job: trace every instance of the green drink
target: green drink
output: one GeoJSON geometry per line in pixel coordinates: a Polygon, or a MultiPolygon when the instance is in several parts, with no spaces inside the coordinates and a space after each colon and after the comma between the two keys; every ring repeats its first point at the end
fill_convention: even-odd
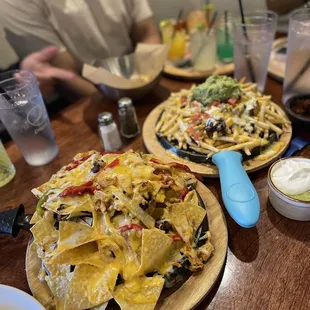
{"type": "Polygon", "coordinates": [[[224,41],[223,43],[217,43],[217,55],[220,61],[224,62],[225,63],[229,63],[233,61],[233,43],[228,42],[227,45],[224,41]]]}
{"type": "Polygon", "coordinates": [[[15,174],[15,169],[10,159],[7,154],[1,141],[0,139],[0,187],[2,187],[8,183],[14,178],[15,174]]]}
{"type": "Polygon", "coordinates": [[[233,47],[232,22],[232,17],[227,15],[229,14],[225,10],[225,14],[219,16],[216,26],[216,30],[217,50],[217,55],[219,60],[224,63],[229,63],[233,61],[233,47]]]}

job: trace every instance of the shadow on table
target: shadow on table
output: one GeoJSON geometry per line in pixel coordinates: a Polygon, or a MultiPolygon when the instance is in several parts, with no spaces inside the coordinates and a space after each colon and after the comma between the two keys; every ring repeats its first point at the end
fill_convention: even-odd
{"type": "Polygon", "coordinates": [[[269,200],[268,201],[267,206],[267,210],[268,218],[275,228],[285,235],[296,240],[306,242],[310,242],[310,225],[308,221],[302,222],[304,221],[298,221],[289,219],[283,216],[274,209],[271,204],[269,200]]]}

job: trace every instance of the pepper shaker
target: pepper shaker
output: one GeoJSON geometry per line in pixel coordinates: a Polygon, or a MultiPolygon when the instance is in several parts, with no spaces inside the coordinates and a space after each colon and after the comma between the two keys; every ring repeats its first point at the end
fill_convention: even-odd
{"type": "Polygon", "coordinates": [[[103,112],[98,115],[98,126],[99,132],[103,142],[105,150],[106,151],[118,150],[122,147],[122,143],[118,129],[116,123],[114,122],[112,114],[109,112],[103,112]]]}
{"type": "Polygon", "coordinates": [[[120,132],[123,137],[128,138],[132,138],[140,134],[140,129],[137,120],[136,112],[131,99],[126,97],[122,98],[118,101],[118,108],[120,124],[120,132]]]}

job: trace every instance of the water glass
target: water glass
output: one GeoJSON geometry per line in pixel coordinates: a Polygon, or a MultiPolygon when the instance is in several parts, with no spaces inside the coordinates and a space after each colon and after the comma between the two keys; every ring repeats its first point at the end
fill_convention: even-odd
{"type": "Polygon", "coordinates": [[[0,141],[0,187],[2,187],[8,183],[14,178],[15,174],[15,168],[7,154],[1,140],[0,141]]]}
{"type": "Polygon", "coordinates": [[[58,153],[58,149],[50,123],[46,108],[39,89],[35,76],[31,71],[11,71],[0,74],[0,118],[6,128],[14,141],[16,143],[28,164],[34,166],[40,166],[48,163],[53,160],[58,153]]]}
{"type": "Polygon", "coordinates": [[[193,29],[190,33],[190,43],[191,59],[193,66],[193,71],[209,71],[213,70],[216,64],[217,57],[216,54],[216,39],[214,31],[212,29],[208,34],[206,30],[193,29]]]}
{"type": "Polygon", "coordinates": [[[234,32],[234,62],[235,66],[234,77],[238,80],[244,78],[249,82],[253,82],[257,83],[258,89],[261,93],[264,89],[267,75],[268,66],[272,45],[274,39],[277,21],[277,14],[271,11],[265,11],[261,12],[245,13],[245,24],[240,21],[240,19],[235,19],[233,24],[234,32]]]}
{"type": "MultiPolygon", "coordinates": [[[[294,101],[298,102],[299,105],[303,105],[301,101],[310,100],[310,94],[309,84],[310,74],[310,8],[305,8],[294,11],[290,17],[288,40],[288,45],[286,63],[286,69],[284,82],[283,103],[289,108],[288,112],[294,111],[294,101]]],[[[303,112],[298,116],[302,119],[303,112]]],[[[309,121],[309,115],[307,120],[309,121]]]]}
{"type": "Polygon", "coordinates": [[[228,14],[227,11],[225,13],[218,15],[215,26],[216,32],[217,52],[217,56],[220,61],[224,63],[231,63],[233,60],[233,36],[232,15],[228,14]]]}

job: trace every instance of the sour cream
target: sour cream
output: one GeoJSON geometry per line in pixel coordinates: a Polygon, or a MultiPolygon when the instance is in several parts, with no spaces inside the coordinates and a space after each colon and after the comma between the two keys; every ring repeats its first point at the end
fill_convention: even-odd
{"type": "Polygon", "coordinates": [[[274,185],[282,192],[287,195],[296,195],[304,193],[310,191],[310,160],[301,161],[293,158],[278,162],[272,170],[271,177],[274,185]]]}

